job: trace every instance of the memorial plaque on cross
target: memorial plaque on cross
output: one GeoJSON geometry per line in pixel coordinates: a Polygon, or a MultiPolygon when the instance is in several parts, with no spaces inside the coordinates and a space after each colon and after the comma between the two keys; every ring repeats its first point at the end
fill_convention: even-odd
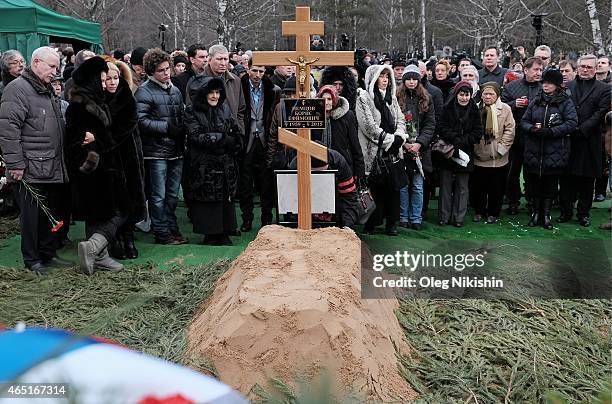
{"type": "MultiPolygon", "coordinates": [[[[310,98],[310,69],[311,65],[322,66],[352,66],[354,62],[354,52],[340,51],[310,51],[310,35],[324,35],[324,21],[310,21],[310,7],[296,6],[296,21],[282,21],[282,36],[296,36],[296,51],[261,51],[253,52],[253,64],[260,65],[279,66],[292,64],[296,66],[296,93],[301,98],[310,98]]],[[[327,161],[327,148],[310,140],[310,129],[297,129],[297,134],[279,127],[279,141],[297,150],[298,184],[298,228],[307,230],[312,228],[311,211],[311,156],[323,161],[327,161]]]]}

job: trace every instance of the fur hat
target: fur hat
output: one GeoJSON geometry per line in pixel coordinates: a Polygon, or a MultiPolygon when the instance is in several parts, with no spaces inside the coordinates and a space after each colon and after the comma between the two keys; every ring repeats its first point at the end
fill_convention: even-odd
{"type": "Polygon", "coordinates": [[[100,72],[108,72],[108,67],[106,62],[101,56],[96,56],[83,62],[78,68],[74,70],[71,76],[75,84],[84,87],[88,86],[91,82],[95,82],[100,81],[100,72]]]}
{"type": "Polygon", "coordinates": [[[422,79],[419,67],[412,64],[410,65],[405,67],[402,77],[402,81],[405,81],[411,78],[418,80],[422,79]]]}
{"type": "Polygon", "coordinates": [[[453,98],[456,98],[459,93],[462,92],[468,92],[471,96],[473,92],[472,84],[470,82],[466,81],[459,81],[453,88],[453,98]]]}
{"type": "Polygon", "coordinates": [[[332,107],[335,108],[338,104],[338,95],[336,90],[334,86],[330,85],[325,85],[320,88],[317,94],[317,98],[322,98],[323,93],[327,93],[331,95],[332,101],[332,107]]]}
{"type": "Polygon", "coordinates": [[[138,47],[132,51],[130,59],[130,63],[133,65],[137,65],[142,66],[143,62],[144,56],[147,51],[148,50],[143,47],[138,47]]]}
{"type": "Polygon", "coordinates": [[[550,83],[555,85],[558,87],[562,85],[563,83],[563,77],[561,73],[558,69],[554,68],[548,68],[543,72],[541,80],[542,83],[550,83]]]}
{"type": "Polygon", "coordinates": [[[195,76],[198,78],[193,80],[190,89],[189,89],[193,107],[194,109],[201,110],[208,108],[207,95],[213,90],[220,90],[220,96],[217,106],[222,105],[226,98],[226,94],[224,82],[220,77],[202,76],[195,76]]]}
{"type": "Polygon", "coordinates": [[[348,67],[340,66],[329,66],[324,69],[321,76],[320,85],[333,85],[334,82],[339,81],[343,82],[343,87],[341,96],[347,99],[351,110],[355,109],[357,94],[357,83],[353,74],[348,67]]]}
{"type": "Polygon", "coordinates": [[[487,82],[481,85],[480,88],[481,94],[487,88],[492,88],[495,92],[496,93],[498,98],[499,98],[501,94],[501,90],[500,86],[496,82],[490,81],[491,82],[487,82]]]}
{"type": "Polygon", "coordinates": [[[179,63],[184,63],[186,67],[187,66],[189,65],[187,58],[181,55],[176,55],[173,60],[173,64],[175,65],[179,63]]]}

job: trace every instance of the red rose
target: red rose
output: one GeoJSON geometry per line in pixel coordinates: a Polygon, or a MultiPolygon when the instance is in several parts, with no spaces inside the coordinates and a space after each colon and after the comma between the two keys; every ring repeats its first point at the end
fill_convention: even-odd
{"type": "Polygon", "coordinates": [[[405,120],[408,121],[412,121],[413,117],[412,114],[405,114],[405,120]]]}

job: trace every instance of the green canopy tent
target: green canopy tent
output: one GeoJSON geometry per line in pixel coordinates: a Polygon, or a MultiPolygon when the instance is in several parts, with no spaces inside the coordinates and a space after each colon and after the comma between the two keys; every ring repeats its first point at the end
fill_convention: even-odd
{"type": "Polygon", "coordinates": [[[36,48],[53,43],[67,43],[72,44],[76,51],[84,48],[88,48],[97,53],[102,53],[102,44],[100,24],[81,20],[57,13],[29,0],[0,0],[0,51],[11,49],[19,50],[28,61],[32,53],[36,48]]]}

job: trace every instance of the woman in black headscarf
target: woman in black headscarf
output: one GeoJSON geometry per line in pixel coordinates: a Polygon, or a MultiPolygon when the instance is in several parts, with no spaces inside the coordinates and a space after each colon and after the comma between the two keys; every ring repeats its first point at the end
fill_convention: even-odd
{"type": "Polygon", "coordinates": [[[110,270],[114,271],[123,269],[123,265],[115,261],[109,256],[107,246],[114,241],[118,228],[125,223],[130,209],[130,202],[125,171],[119,147],[129,134],[113,134],[111,113],[105,98],[104,88],[108,66],[102,58],[96,56],[86,61],[75,70],[72,76],[74,83],[70,96],[70,104],[66,112],[66,127],[67,131],[66,154],[67,164],[72,187],[74,219],[85,221],[87,240],[79,243],[78,248],[81,271],[91,275],[95,269],[110,270]]]}
{"type": "Polygon", "coordinates": [[[469,194],[468,186],[469,176],[474,166],[474,145],[479,143],[484,133],[479,110],[472,97],[472,83],[461,81],[454,86],[451,98],[444,107],[438,129],[439,136],[446,143],[453,146],[453,155],[445,159],[438,153],[433,153],[434,161],[440,169],[440,189],[438,218],[440,226],[452,222],[455,227],[462,227],[467,209],[469,194]]]}
{"type": "Polygon", "coordinates": [[[184,189],[185,198],[190,201],[191,220],[193,224],[194,233],[205,234],[203,243],[210,245],[233,245],[228,235],[236,232],[236,222],[234,201],[238,178],[238,166],[236,158],[242,147],[242,134],[226,102],[226,95],[224,83],[220,78],[207,77],[202,80],[200,87],[190,88],[190,97],[192,104],[186,108],[185,124],[187,129],[187,144],[184,189]]]}

